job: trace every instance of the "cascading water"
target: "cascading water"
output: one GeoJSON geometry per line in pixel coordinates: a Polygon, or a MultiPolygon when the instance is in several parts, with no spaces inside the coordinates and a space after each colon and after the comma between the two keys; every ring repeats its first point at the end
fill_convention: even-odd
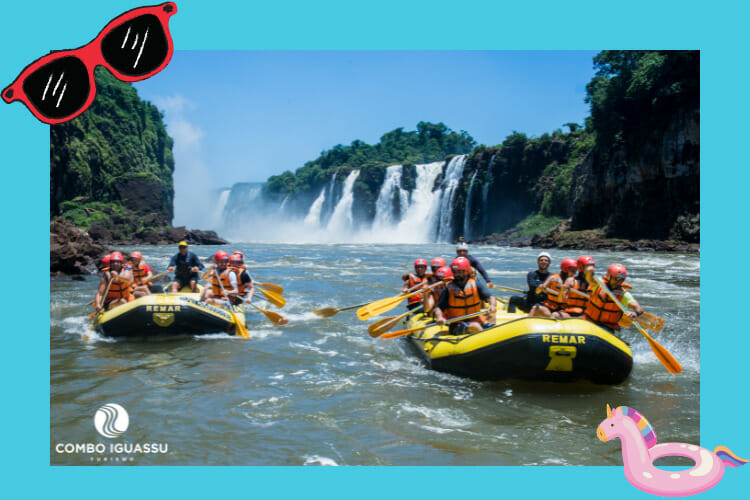
{"type": "Polygon", "coordinates": [[[342,235],[347,231],[351,230],[353,223],[352,211],[353,199],[353,185],[360,173],[360,170],[353,170],[347,177],[344,183],[342,195],[335,208],[326,228],[326,232],[342,235]]]}
{"type": "Polygon", "coordinates": [[[432,191],[436,180],[442,171],[444,162],[436,162],[428,164],[419,164],[415,166],[417,174],[415,189],[411,192],[410,201],[403,201],[400,220],[394,230],[389,231],[390,240],[406,243],[422,243],[429,242],[433,225],[431,221],[435,218],[434,215],[437,211],[440,191],[432,191]]]}
{"type": "Polygon", "coordinates": [[[466,201],[464,212],[464,219],[463,236],[467,239],[471,238],[470,217],[470,213],[472,201],[473,186],[478,170],[475,170],[472,175],[467,192],[466,201]]]}
{"type": "Polygon", "coordinates": [[[398,192],[399,196],[399,210],[404,210],[402,191],[404,191],[400,188],[402,175],[402,165],[395,165],[387,168],[386,173],[376,204],[375,214],[372,226],[373,231],[377,231],[382,229],[386,229],[396,222],[396,214],[394,208],[394,197],[398,192]]]}
{"type": "Polygon", "coordinates": [[[447,167],[441,187],[441,193],[439,205],[440,210],[437,229],[437,242],[446,242],[451,241],[453,234],[452,221],[455,192],[461,179],[466,160],[466,155],[460,155],[451,159],[447,167]]]}
{"type": "Polygon", "coordinates": [[[211,229],[218,230],[222,225],[225,218],[225,209],[232,189],[225,189],[220,192],[217,203],[215,212],[212,218],[211,229]]]}
{"type": "Polygon", "coordinates": [[[321,191],[319,195],[313,203],[310,208],[304,220],[305,226],[312,227],[320,227],[321,215],[322,208],[326,198],[326,188],[324,187],[321,191]]]}
{"type": "Polygon", "coordinates": [[[488,170],[488,177],[482,188],[482,234],[486,234],[487,230],[488,210],[487,204],[489,191],[489,188],[492,182],[492,171],[495,159],[495,154],[493,154],[490,159],[488,170]]]}

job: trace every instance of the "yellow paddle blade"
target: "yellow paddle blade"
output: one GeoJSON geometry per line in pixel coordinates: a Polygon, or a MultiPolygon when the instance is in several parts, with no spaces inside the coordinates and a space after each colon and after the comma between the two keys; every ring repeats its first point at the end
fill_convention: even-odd
{"type": "Polygon", "coordinates": [[[368,332],[371,337],[378,337],[384,333],[389,331],[403,319],[408,313],[393,317],[388,317],[370,325],[368,328],[368,332]]]}
{"type": "Polygon", "coordinates": [[[284,289],[282,286],[271,283],[265,282],[260,282],[255,284],[280,295],[284,293],[284,289]]]}
{"type": "Polygon", "coordinates": [[[286,299],[279,295],[269,290],[266,290],[256,285],[256,286],[268,301],[280,308],[283,308],[286,303],[286,299]]]}
{"type": "Polygon", "coordinates": [[[339,312],[340,312],[340,309],[333,307],[330,307],[321,309],[312,312],[314,313],[314,314],[321,317],[329,317],[333,316],[339,312]]]}
{"type": "Polygon", "coordinates": [[[369,304],[357,310],[357,315],[360,320],[364,321],[372,317],[376,316],[393,309],[398,306],[398,304],[408,297],[406,296],[389,297],[369,304]]]}
{"type": "Polygon", "coordinates": [[[250,337],[248,332],[246,328],[239,320],[231,305],[230,306],[230,313],[235,324],[235,334],[240,337],[246,339],[250,337]]]}
{"type": "Polygon", "coordinates": [[[288,319],[277,313],[267,310],[261,308],[257,306],[254,306],[263,313],[266,317],[268,319],[272,322],[277,325],[286,325],[289,321],[288,319]]]}
{"type": "Polygon", "coordinates": [[[635,320],[642,326],[653,332],[657,333],[661,331],[665,324],[665,319],[645,312],[635,320]]]}

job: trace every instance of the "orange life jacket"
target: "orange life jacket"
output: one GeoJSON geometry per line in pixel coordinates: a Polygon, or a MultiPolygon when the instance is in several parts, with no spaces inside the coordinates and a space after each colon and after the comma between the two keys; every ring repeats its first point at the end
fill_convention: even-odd
{"type": "Polygon", "coordinates": [[[454,318],[474,313],[481,311],[482,305],[482,301],[476,283],[474,279],[469,278],[462,289],[452,282],[447,285],[448,294],[448,308],[443,312],[446,319],[454,318]]]}
{"type": "Polygon", "coordinates": [[[239,294],[243,296],[247,295],[247,287],[245,283],[242,283],[242,274],[246,269],[244,265],[243,266],[237,267],[230,266],[228,269],[234,271],[236,275],[237,279],[237,283],[239,294]]]}
{"type": "MultiPolygon", "coordinates": [[[[585,297],[572,292],[569,292],[565,308],[565,312],[574,315],[579,315],[583,314],[589,299],[585,297]]],[[[575,282],[574,289],[584,293],[590,294],[590,291],[588,283],[584,277],[577,277],[575,282]]]]}
{"type": "MultiPolygon", "coordinates": [[[[421,278],[411,273],[409,273],[404,279],[407,284],[407,288],[412,288],[420,284],[427,284],[427,276],[421,278]]],[[[409,297],[408,302],[408,306],[422,302],[423,298],[423,294],[419,293],[409,297]]],[[[411,291],[410,294],[417,289],[411,291]]]]}
{"type": "MultiPolygon", "coordinates": [[[[618,323],[623,314],[618,305],[613,302],[602,288],[598,286],[596,293],[592,293],[584,312],[585,319],[597,323],[615,330],[620,330],[618,323]]],[[[631,288],[630,284],[623,283],[620,288],[615,290],[609,289],[617,299],[621,301],[624,294],[627,290],[631,288]]],[[[608,286],[608,280],[603,277],[602,282],[608,286]]]]}
{"type": "MultiPolygon", "coordinates": [[[[429,291],[429,292],[433,299],[433,308],[438,302],[443,290],[445,289],[445,285],[437,285],[429,291]]],[[[427,282],[428,286],[441,281],[440,278],[433,275],[427,275],[427,282]]],[[[424,313],[428,313],[432,310],[427,308],[425,303],[425,305],[424,313]]]]}
{"type": "Polygon", "coordinates": [[[566,305],[566,301],[562,299],[562,288],[563,282],[562,277],[558,274],[551,274],[550,277],[554,280],[550,283],[549,288],[557,292],[557,294],[547,293],[547,298],[543,304],[545,306],[553,312],[560,310],[566,305]]]}
{"type": "Polygon", "coordinates": [[[131,266],[134,280],[133,281],[133,289],[137,286],[151,286],[152,284],[150,281],[146,282],[139,282],[148,275],[147,267],[144,261],[142,259],[138,266],[134,266],[130,261],[129,263],[131,266]]]}
{"type": "MultiPolygon", "coordinates": [[[[108,303],[114,300],[124,298],[129,301],[131,300],[130,289],[130,283],[122,280],[118,277],[111,282],[105,298],[105,303],[108,303]]],[[[108,282],[112,277],[108,270],[105,275],[108,282]]]]}
{"type": "Polygon", "coordinates": [[[226,299],[221,287],[223,285],[224,290],[232,290],[233,288],[229,278],[229,272],[231,271],[237,273],[238,288],[240,288],[240,281],[237,268],[232,267],[228,267],[218,275],[221,280],[221,286],[219,283],[216,272],[213,273],[212,278],[212,292],[213,298],[220,299],[226,299]]]}

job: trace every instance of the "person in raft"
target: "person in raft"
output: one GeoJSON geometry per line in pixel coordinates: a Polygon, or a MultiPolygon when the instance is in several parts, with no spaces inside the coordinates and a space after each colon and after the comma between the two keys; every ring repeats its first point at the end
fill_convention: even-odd
{"type": "Polygon", "coordinates": [[[168,271],[175,272],[174,279],[171,285],[171,292],[176,293],[183,287],[189,286],[193,293],[198,293],[197,284],[199,277],[198,272],[204,268],[197,255],[188,251],[188,244],[184,241],[180,241],[178,245],[179,252],[171,258],[169,265],[168,271]]]}
{"type": "Polygon", "coordinates": [[[513,296],[509,298],[508,313],[514,313],[517,308],[528,314],[535,305],[543,303],[547,298],[546,293],[536,293],[536,289],[548,279],[550,273],[548,268],[551,262],[551,257],[549,253],[543,251],[538,255],[537,260],[538,270],[530,271],[527,275],[527,281],[528,291],[526,296],[513,296]]]}
{"type": "Polygon", "coordinates": [[[135,251],[130,254],[130,259],[126,267],[130,269],[133,275],[134,280],[131,289],[131,295],[136,298],[137,298],[151,294],[149,287],[153,284],[150,281],[153,275],[151,269],[142,258],[142,253],[135,251]]]}
{"type": "MultiPolygon", "coordinates": [[[[620,331],[619,322],[623,315],[622,310],[610,299],[608,295],[593,278],[593,269],[584,272],[586,279],[592,290],[591,295],[584,312],[584,318],[611,331],[620,331]]],[[[626,315],[632,320],[644,313],[643,309],[630,293],[631,286],[625,282],[627,271],[625,266],[616,263],[609,266],[606,276],[602,280],[616,298],[626,307],[632,309],[626,315]]]]}
{"type": "Polygon", "coordinates": [[[456,251],[457,257],[463,257],[469,260],[472,269],[472,278],[476,278],[476,271],[482,276],[485,281],[487,286],[491,288],[494,286],[482,264],[473,256],[468,254],[468,244],[464,241],[463,237],[460,237],[456,247],[456,251]]]}
{"type": "MultiPolygon", "coordinates": [[[[428,280],[425,275],[427,267],[427,260],[420,258],[415,260],[414,265],[415,273],[411,273],[401,276],[405,283],[400,294],[405,294],[410,293],[418,289],[420,285],[424,286],[428,280]]],[[[416,294],[408,298],[407,309],[411,310],[422,304],[423,298],[423,294],[416,294]]]]}
{"type": "Polygon", "coordinates": [[[227,296],[231,297],[240,295],[238,275],[238,269],[229,267],[230,258],[226,251],[217,251],[214,257],[214,262],[203,275],[203,279],[211,279],[211,287],[206,286],[201,295],[200,300],[212,305],[223,306],[228,305],[227,296]]]}
{"type": "MultiPolygon", "coordinates": [[[[442,267],[447,266],[445,259],[439,257],[433,258],[430,263],[431,273],[426,275],[426,286],[432,285],[442,280],[437,275],[438,270],[442,267]]],[[[424,312],[427,313],[432,310],[439,297],[439,291],[436,295],[436,290],[442,290],[443,286],[436,286],[435,288],[431,289],[429,293],[422,294],[423,298],[424,312]],[[435,300],[429,300],[432,296],[435,300]]]]}
{"type": "Polygon", "coordinates": [[[436,323],[443,325],[448,320],[474,313],[480,312],[484,301],[489,302],[489,317],[476,316],[460,322],[451,323],[449,333],[453,335],[459,335],[469,332],[476,332],[494,325],[496,309],[496,300],[485,285],[470,277],[471,265],[468,259],[464,257],[458,257],[452,261],[450,268],[453,274],[453,281],[447,285],[442,293],[434,310],[436,323]]]}
{"type": "Polygon", "coordinates": [[[573,287],[569,291],[564,311],[571,317],[579,317],[583,315],[588,299],[588,298],[580,293],[590,295],[591,290],[584,274],[589,270],[593,272],[595,268],[595,261],[591,256],[585,255],[578,257],[576,265],[578,273],[574,278],[574,282],[573,287]]]}
{"type": "Polygon", "coordinates": [[[251,277],[247,271],[244,262],[244,256],[241,252],[237,250],[229,257],[229,267],[237,273],[239,281],[238,286],[239,295],[230,297],[233,304],[237,305],[243,302],[251,303],[254,292],[254,288],[251,277]]]}
{"type": "Polygon", "coordinates": [[[109,263],[109,269],[102,274],[95,298],[95,305],[97,312],[103,308],[110,310],[120,305],[125,304],[131,300],[130,289],[133,278],[130,271],[123,269],[123,255],[117,251],[110,254],[109,263]]]}
{"type": "MultiPolygon", "coordinates": [[[[434,309],[442,293],[446,286],[446,282],[432,288],[429,292],[424,294],[424,312],[427,314],[434,313],[434,309]]],[[[453,279],[453,274],[450,267],[446,266],[442,266],[435,270],[432,275],[428,276],[428,281],[430,285],[439,281],[448,282],[453,279]]]]}
{"type": "Polygon", "coordinates": [[[535,291],[537,293],[547,293],[547,299],[541,304],[537,304],[531,309],[530,316],[548,317],[555,318],[570,318],[569,314],[564,311],[567,304],[568,290],[573,287],[575,281],[574,277],[577,267],[576,259],[566,258],[561,261],[561,272],[558,274],[550,274],[543,284],[539,285],[535,291]]]}

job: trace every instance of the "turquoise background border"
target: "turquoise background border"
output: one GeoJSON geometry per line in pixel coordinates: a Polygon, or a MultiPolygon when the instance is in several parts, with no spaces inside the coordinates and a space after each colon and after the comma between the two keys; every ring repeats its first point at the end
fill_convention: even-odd
{"type": "MultiPolygon", "coordinates": [[[[645,48],[700,49],[702,53],[702,248],[701,443],[705,448],[725,444],[742,457],[750,458],[746,369],[750,350],[750,338],[742,304],[744,262],[747,258],[746,227],[748,173],[745,144],[748,109],[747,31],[748,7],[737,2],[715,1],[704,4],[690,1],[564,2],[543,0],[532,2],[383,1],[362,3],[338,1],[234,2],[204,2],[181,0],[171,26],[177,49],[556,49],[645,48]],[[721,307],[727,303],[740,310],[726,316],[721,307]]],[[[37,121],[21,104],[0,105],[0,137],[3,178],[0,198],[4,238],[0,250],[7,273],[3,297],[2,430],[3,490],[13,498],[46,495],[62,498],[93,494],[124,498],[216,496],[227,493],[244,497],[339,497],[394,498],[425,496],[449,497],[596,498],[649,498],[626,481],[621,467],[373,467],[317,468],[49,467],[49,320],[45,312],[48,294],[48,200],[49,128],[37,121]]],[[[9,84],[26,64],[50,50],[76,47],[90,40],[113,16],[147,2],[119,1],[39,2],[4,4],[0,18],[0,87],[9,84]]],[[[739,498],[748,494],[750,467],[728,470],[722,482],[700,498],[739,498]]]]}

